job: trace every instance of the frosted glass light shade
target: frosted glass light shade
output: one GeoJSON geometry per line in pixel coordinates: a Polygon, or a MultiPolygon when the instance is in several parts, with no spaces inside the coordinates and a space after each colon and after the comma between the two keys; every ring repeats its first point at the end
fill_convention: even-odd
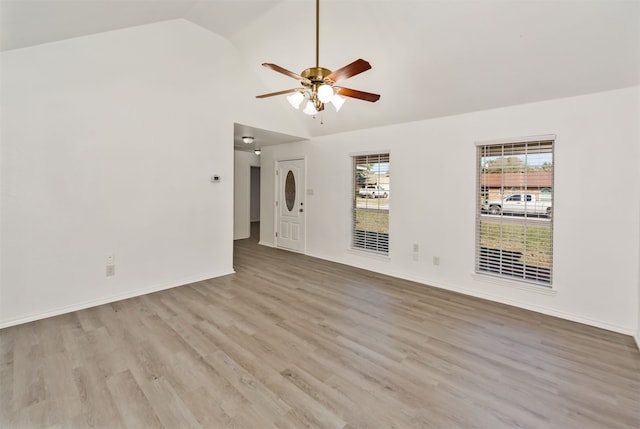
{"type": "Polygon", "coordinates": [[[301,92],[297,91],[292,94],[288,95],[287,98],[288,102],[296,109],[300,109],[299,108],[301,104],[304,99],[304,95],[301,92]]]}
{"type": "Polygon", "coordinates": [[[336,94],[332,97],[331,102],[338,112],[346,100],[345,98],[337,94],[336,94]]]}
{"type": "Polygon", "coordinates": [[[318,99],[323,103],[327,103],[331,101],[334,95],[334,92],[333,87],[327,84],[324,84],[320,85],[317,91],[318,95],[318,99]]]}
{"type": "Polygon", "coordinates": [[[317,111],[315,107],[313,102],[310,100],[308,100],[303,112],[304,113],[308,115],[313,115],[317,113],[317,111]]]}

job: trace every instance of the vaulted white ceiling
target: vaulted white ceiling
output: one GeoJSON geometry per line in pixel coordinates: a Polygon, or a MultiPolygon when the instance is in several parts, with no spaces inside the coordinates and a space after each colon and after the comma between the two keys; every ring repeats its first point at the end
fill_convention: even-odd
{"type": "MultiPolygon", "coordinates": [[[[320,66],[334,70],[358,58],[364,58],[372,64],[373,69],[344,82],[344,86],[381,94],[380,102],[373,103],[349,99],[338,115],[329,106],[323,117],[324,124],[302,114],[295,118],[305,123],[311,136],[373,127],[602,91],[640,84],[640,1],[514,1],[321,0],[320,66]]],[[[0,0],[0,45],[2,50],[15,49],[53,41],[170,19],[184,18],[228,39],[237,47],[266,93],[296,87],[297,81],[259,66],[264,62],[274,63],[297,73],[315,65],[315,0],[17,0],[0,0]]],[[[291,109],[281,96],[262,100],[266,109],[291,109]]]]}

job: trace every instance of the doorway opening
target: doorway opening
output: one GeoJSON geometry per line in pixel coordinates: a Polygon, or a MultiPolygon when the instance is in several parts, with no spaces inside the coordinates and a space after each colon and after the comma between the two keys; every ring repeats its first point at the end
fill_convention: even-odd
{"type": "Polygon", "coordinates": [[[257,166],[251,166],[250,169],[250,239],[256,241],[260,241],[260,180],[261,168],[257,166]]]}

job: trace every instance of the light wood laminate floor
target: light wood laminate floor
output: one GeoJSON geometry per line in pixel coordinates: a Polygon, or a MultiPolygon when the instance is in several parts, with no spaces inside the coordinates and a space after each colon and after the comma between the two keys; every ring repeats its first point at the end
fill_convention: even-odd
{"type": "Polygon", "coordinates": [[[235,274],[1,330],[0,335],[0,428],[156,428],[447,428],[640,428],[640,355],[630,337],[321,260],[261,246],[251,239],[235,242],[235,274]]]}

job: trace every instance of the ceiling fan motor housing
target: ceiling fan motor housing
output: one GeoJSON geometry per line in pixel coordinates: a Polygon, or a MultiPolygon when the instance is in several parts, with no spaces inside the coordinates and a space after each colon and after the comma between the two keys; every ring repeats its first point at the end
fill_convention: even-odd
{"type": "Polygon", "coordinates": [[[333,72],[331,70],[321,67],[313,67],[304,70],[301,74],[301,76],[313,82],[311,83],[327,83],[332,85],[334,82],[330,80],[325,81],[325,78],[333,72]]]}
{"type": "Polygon", "coordinates": [[[318,89],[320,85],[325,84],[333,85],[335,83],[331,80],[324,80],[327,76],[331,75],[332,71],[326,68],[320,67],[313,67],[304,70],[301,74],[302,77],[307,79],[311,82],[309,83],[302,82],[303,85],[311,89],[310,100],[314,105],[317,111],[320,111],[324,110],[324,104],[318,98],[318,89]]]}

